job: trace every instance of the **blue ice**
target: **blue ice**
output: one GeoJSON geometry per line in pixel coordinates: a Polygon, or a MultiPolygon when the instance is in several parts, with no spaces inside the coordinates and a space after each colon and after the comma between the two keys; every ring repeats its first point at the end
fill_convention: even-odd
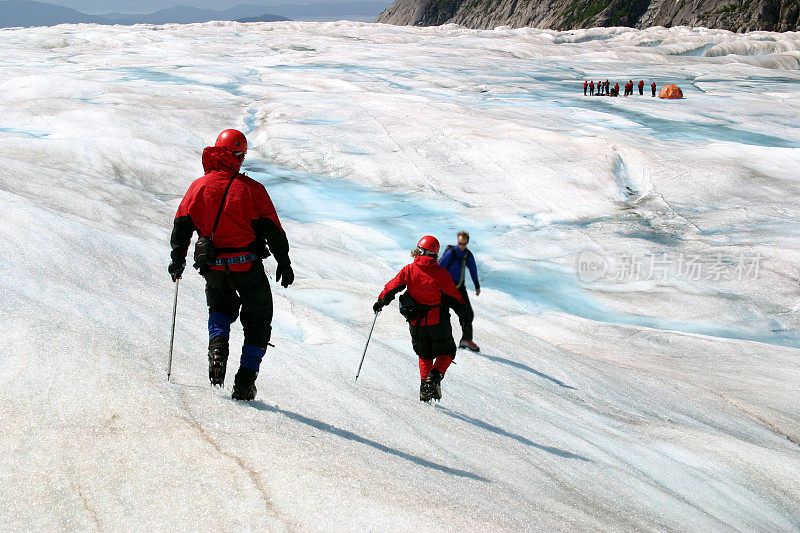
{"type": "MultiPolygon", "coordinates": [[[[241,90],[241,86],[258,79],[258,72],[252,69],[244,69],[239,75],[234,77],[234,81],[217,83],[203,82],[186,77],[146,67],[120,67],[122,68],[107,69],[125,74],[120,79],[120,81],[129,81],[142,80],[150,82],[183,85],[195,85],[203,87],[212,87],[229,93],[236,96],[243,96],[245,93],[241,90]]],[[[230,74],[221,72],[221,76],[228,78],[230,74]]]]}
{"type": "MultiPolygon", "coordinates": [[[[799,148],[800,143],[786,138],[738,129],[733,127],[719,124],[706,124],[694,121],[672,120],[658,117],[645,113],[619,107],[605,97],[568,98],[562,93],[553,92],[549,95],[547,90],[538,90],[525,93],[499,94],[488,94],[480,96],[485,106],[520,107],[577,107],[606,113],[623,118],[637,126],[619,125],[615,122],[603,122],[604,127],[627,131],[638,131],[660,140],[698,142],[723,141],[755,146],[768,147],[799,148]]],[[[564,90],[576,91],[572,84],[564,90]]]]}
{"type": "MultiPolygon", "coordinates": [[[[384,245],[401,250],[411,250],[422,233],[436,235],[445,244],[459,229],[468,228],[478,242],[488,243],[508,233],[512,228],[506,225],[471,218],[462,204],[450,199],[433,200],[395,192],[382,191],[351,182],[297,171],[260,161],[247,160],[244,169],[250,176],[264,184],[274,201],[281,217],[298,223],[314,223],[328,221],[342,221],[379,230],[386,238],[384,245]]],[[[601,322],[635,326],[800,347],[800,337],[784,330],[777,324],[767,327],[677,321],[656,317],[631,315],[610,311],[593,298],[591,292],[584,287],[574,272],[547,261],[522,260],[500,250],[492,250],[496,260],[507,266],[488,271],[484,268],[480,272],[482,285],[507,294],[533,313],[555,310],[579,317],[601,322]]],[[[346,295],[336,297],[329,295],[320,298],[308,295],[302,297],[304,302],[337,319],[349,322],[368,313],[369,309],[354,309],[346,295]]],[[[635,231],[624,236],[630,238],[643,238],[668,246],[674,244],[673,239],[642,231],[635,231]]],[[[605,219],[572,222],[576,229],[605,219]]],[[[754,317],[747,324],[763,324],[769,317],[754,317]]],[[[536,239],[537,227],[530,227],[531,236],[521,238],[536,239]]],[[[571,230],[571,223],[562,220],[558,226],[571,230]]],[[[396,262],[395,267],[399,269],[406,262],[396,262]]]]}
{"type": "MultiPolygon", "coordinates": [[[[661,140],[701,142],[720,141],[765,147],[799,148],[800,143],[791,139],[744,130],[728,125],[661,118],[647,113],[618,106],[616,100],[605,97],[584,97],[579,83],[574,78],[582,80],[584,76],[580,72],[576,75],[566,69],[555,68],[552,73],[529,73],[516,71],[497,74],[499,79],[490,78],[481,82],[490,86],[519,88],[518,92],[495,93],[491,91],[470,95],[477,107],[580,108],[605,113],[623,118],[637,126],[621,125],[617,121],[603,122],[603,127],[629,131],[637,131],[661,140]]],[[[757,79],[749,78],[754,91],[767,91],[777,84],[774,79],[757,79]]],[[[693,87],[694,79],[674,80],[685,87],[693,87]]],[[[619,81],[627,76],[616,76],[619,81]]],[[[653,103],[659,103],[656,98],[653,103]]]]}
{"type": "Polygon", "coordinates": [[[10,127],[6,127],[0,126],[0,132],[15,135],[38,139],[48,137],[50,133],[41,131],[27,130],[10,127]]]}

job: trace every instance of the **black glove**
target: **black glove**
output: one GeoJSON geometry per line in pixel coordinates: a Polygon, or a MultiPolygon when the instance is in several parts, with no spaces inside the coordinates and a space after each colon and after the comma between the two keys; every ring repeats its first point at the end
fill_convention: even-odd
{"type": "Polygon", "coordinates": [[[293,283],[294,279],[294,274],[290,264],[286,263],[287,264],[279,264],[276,270],[276,282],[280,282],[283,287],[286,288],[293,283]]]}
{"type": "Polygon", "coordinates": [[[170,264],[168,268],[168,272],[169,272],[172,278],[173,282],[175,282],[182,277],[182,274],[184,270],[186,265],[185,261],[178,263],[173,260],[170,264]]]}
{"type": "Polygon", "coordinates": [[[382,299],[378,299],[373,306],[373,310],[375,313],[379,313],[382,309],[384,307],[390,303],[390,300],[382,299]]]}

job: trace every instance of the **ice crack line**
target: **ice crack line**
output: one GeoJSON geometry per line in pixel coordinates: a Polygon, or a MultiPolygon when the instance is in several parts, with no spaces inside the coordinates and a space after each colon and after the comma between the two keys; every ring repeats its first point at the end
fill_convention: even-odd
{"type": "Polygon", "coordinates": [[[754,418],[765,425],[770,430],[779,436],[784,437],[796,446],[800,447],[800,437],[791,435],[781,430],[778,426],[771,422],[763,416],[756,413],[732,399],[721,394],[715,391],[710,391],[724,400],[733,407],[754,418]]]}
{"type": "Polygon", "coordinates": [[[210,444],[219,454],[235,462],[248,476],[260,495],[270,516],[274,517],[282,523],[287,531],[292,531],[288,521],[274,504],[268,491],[257,472],[248,466],[242,458],[234,454],[225,451],[219,443],[213,439],[191,411],[181,390],[180,395],[180,399],[188,418],[190,425],[196,429],[204,440],[210,444]]]}
{"type": "Polygon", "coordinates": [[[79,487],[73,482],[72,487],[73,489],[79,497],[81,501],[82,506],[85,512],[92,520],[97,531],[102,531],[103,529],[101,524],[97,513],[95,509],[89,505],[89,501],[81,488],[79,487]]]}

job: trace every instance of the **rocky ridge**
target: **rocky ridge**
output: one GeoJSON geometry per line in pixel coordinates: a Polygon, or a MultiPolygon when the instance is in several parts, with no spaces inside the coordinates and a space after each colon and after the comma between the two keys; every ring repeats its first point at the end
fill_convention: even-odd
{"type": "Polygon", "coordinates": [[[492,29],[498,26],[549,28],[559,30],[595,27],[626,26],[635,28],[684,26],[703,27],[741,32],[750,31],[798,31],[799,0],[578,0],[397,0],[380,15],[376,22],[400,25],[430,26],[451,23],[474,29],[492,29]]]}

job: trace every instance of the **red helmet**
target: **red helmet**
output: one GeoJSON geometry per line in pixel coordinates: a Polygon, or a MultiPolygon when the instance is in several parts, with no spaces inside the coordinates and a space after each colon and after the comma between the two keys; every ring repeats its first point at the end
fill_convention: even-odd
{"type": "Polygon", "coordinates": [[[215,147],[222,147],[234,152],[240,152],[247,153],[247,141],[243,133],[234,129],[226,129],[220,133],[215,143],[215,147]]]}
{"type": "Polygon", "coordinates": [[[439,242],[434,236],[427,235],[421,238],[417,244],[418,248],[435,254],[439,254],[440,246],[439,242]]]}

